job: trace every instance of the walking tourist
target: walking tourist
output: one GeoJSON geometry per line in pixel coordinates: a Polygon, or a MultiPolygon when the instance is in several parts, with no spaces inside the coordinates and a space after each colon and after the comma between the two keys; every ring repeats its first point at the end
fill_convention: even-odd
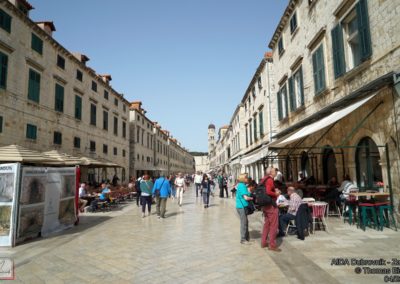
{"type": "Polygon", "coordinates": [[[280,194],[280,190],[275,189],[274,182],[274,177],[276,176],[276,172],[275,168],[270,167],[266,169],[266,176],[262,180],[260,184],[264,185],[266,189],[266,193],[272,198],[273,204],[265,206],[262,208],[264,216],[264,223],[261,241],[261,247],[263,248],[267,246],[269,240],[269,250],[278,252],[281,251],[276,244],[276,238],[278,231],[278,209],[276,203],[277,198],[280,194]]]}
{"type": "Polygon", "coordinates": [[[209,206],[209,199],[211,191],[211,182],[207,174],[205,174],[203,175],[202,186],[202,194],[203,198],[204,208],[208,208],[209,206]]]}
{"type": "Polygon", "coordinates": [[[152,197],[153,182],[151,180],[149,175],[144,175],[143,179],[140,185],[141,189],[141,196],[142,214],[142,218],[146,217],[145,216],[146,205],[147,205],[148,213],[149,217],[151,215],[151,211],[152,197]]]}
{"type": "Polygon", "coordinates": [[[175,180],[175,184],[177,196],[176,196],[178,201],[178,205],[181,206],[182,206],[183,198],[183,194],[185,191],[186,183],[185,185],[185,180],[183,177],[182,173],[179,173],[177,178],[175,180]]]}
{"type": "Polygon", "coordinates": [[[236,208],[240,218],[240,232],[241,238],[240,243],[243,244],[249,244],[250,238],[248,227],[248,219],[245,208],[249,205],[248,201],[252,200],[254,198],[250,197],[250,193],[246,185],[247,181],[247,174],[241,174],[238,178],[237,190],[236,197],[236,208]]]}
{"type": "Polygon", "coordinates": [[[196,189],[196,197],[198,197],[199,190],[201,190],[202,177],[200,173],[201,172],[197,172],[194,178],[194,181],[196,189]]]}
{"type": "Polygon", "coordinates": [[[136,191],[136,203],[139,208],[141,193],[141,182],[143,178],[144,177],[139,177],[136,181],[135,185],[136,191]]]}
{"type": "Polygon", "coordinates": [[[171,195],[172,199],[175,199],[176,198],[176,194],[175,181],[176,177],[175,174],[171,174],[173,175],[169,175],[169,177],[168,177],[171,189],[171,195]]]}
{"type": "Polygon", "coordinates": [[[162,176],[156,180],[153,187],[152,194],[156,199],[156,210],[158,218],[165,218],[166,206],[168,197],[171,195],[171,190],[169,180],[163,176],[162,176]]]}
{"type": "Polygon", "coordinates": [[[279,216],[279,232],[278,236],[281,237],[285,236],[285,234],[286,228],[289,222],[290,221],[295,220],[297,212],[299,208],[302,203],[302,199],[296,192],[294,187],[288,187],[287,191],[289,198],[289,206],[286,214],[284,214],[279,216]]]}

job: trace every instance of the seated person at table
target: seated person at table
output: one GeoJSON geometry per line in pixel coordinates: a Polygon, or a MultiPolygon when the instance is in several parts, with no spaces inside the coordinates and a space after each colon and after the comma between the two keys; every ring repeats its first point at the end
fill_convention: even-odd
{"type": "Polygon", "coordinates": [[[340,186],[338,182],[337,181],[336,177],[332,177],[328,182],[327,186],[329,191],[328,192],[324,199],[324,200],[328,202],[329,201],[336,200],[339,198],[340,194],[339,190],[338,189],[340,186]]]}
{"type": "Polygon", "coordinates": [[[348,200],[349,198],[349,193],[352,191],[358,191],[358,190],[357,186],[354,185],[349,175],[347,174],[344,179],[344,180],[338,190],[341,193],[340,198],[343,200],[348,200]]]}
{"type": "Polygon", "coordinates": [[[100,201],[106,201],[110,202],[110,200],[109,196],[111,192],[111,191],[105,183],[102,183],[101,188],[102,190],[100,195],[99,198],[100,201]]]}
{"type": "Polygon", "coordinates": [[[290,200],[289,201],[289,205],[287,213],[280,216],[279,217],[279,232],[278,237],[282,237],[285,236],[285,231],[288,224],[290,220],[295,220],[297,212],[299,207],[302,203],[302,200],[300,196],[295,192],[295,188],[294,187],[290,187],[287,189],[290,200]]]}
{"type": "Polygon", "coordinates": [[[281,193],[278,197],[277,200],[277,202],[276,202],[278,206],[281,205],[288,205],[289,203],[289,202],[285,196],[285,195],[281,193]]]}
{"type": "Polygon", "coordinates": [[[87,196],[86,185],[85,183],[82,183],[79,189],[79,204],[80,212],[84,212],[84,208],[85,208],[88,202],[87,200],[81,198],[87,196]]]}
{"type": "Polygon", "coordinates": [[[300,171],[299,174],[298,183],[305,183],[306,179],[306,178],[303,172],[300,171]]]}

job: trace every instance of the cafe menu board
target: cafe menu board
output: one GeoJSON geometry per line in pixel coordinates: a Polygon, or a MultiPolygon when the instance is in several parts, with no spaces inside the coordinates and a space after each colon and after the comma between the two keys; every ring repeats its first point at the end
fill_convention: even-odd
{"type": "Polygon", "coordinates": [[[10,246],[14,246],[15,242],[15,230],[17,206],[17,202],[18,184],[19,179],[20,163],[14,164],[0,164],[0,247],[10,246]]]}
{"type": "Polygon", "coordinates": [[[40,236],[47,236],[52,233],[60,231],[73,226],[76,220],[75,208],[74,204],[76,187],[75,171],[75,167],[65,168],[23,167],[20,198],[20,207],[18,229],[17,237],[19,241],[40,236]]]}

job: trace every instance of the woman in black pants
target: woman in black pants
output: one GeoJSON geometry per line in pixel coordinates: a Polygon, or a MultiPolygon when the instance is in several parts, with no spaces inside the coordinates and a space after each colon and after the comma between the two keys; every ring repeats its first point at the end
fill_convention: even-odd
{"type": "Polygon", "coordinates": [[[143,219],[145,217],[145,213],[146,205],[148,206],[148,213],[149,217],[151,213],[152,195],[153,183],[151,180],[149,175],[145,175],[143,178],[143,179],[140,184],[141,195],[142,215],[143,219]]]}
{"type": "Polygon", "coordinates": [[[206,174],[203,175],[202,186],[202,192],[203,198],[204,208],[208,208],[209,206],[209,198],[211,190],[211,182],[206,174]]]}

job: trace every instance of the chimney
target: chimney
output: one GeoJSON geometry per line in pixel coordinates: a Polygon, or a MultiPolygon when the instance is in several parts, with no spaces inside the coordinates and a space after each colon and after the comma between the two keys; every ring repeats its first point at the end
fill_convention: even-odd
{"type": "Polygon", "coordinates": [[[24,14],[28,17],[29,15],[29,11],[35,8],[26,0],[8,0],[24,14]]]}
{"type": "Polygon", "coordinates": [[[105,74],[103,75],[98,75],[103,81],[104,82],[109,85],[109,82],[112,81],[112,78],[110,74],[105,74]]]}
{"type": "Polygon", "coordinates": [[[80,53],[75,53],[77,52],[73,53],[72,53],[74,57],[78,59],[79,61],[85,65],[86,65],[86,61],[87,63],[90,59],[85,55],[80,53]]]}
{"type": "Polygon", "coordinates": [[[140,101],[134,101],[136,102],[131,102],[130,109],[140,111],[141,113],[142,109],[142,102],[140,101]]]}
{"type": "Polygon", "coordinates": [[[52,33],[57,30],[56,29],[53,22],[51,21],[43,21],[39,22],[36,22],[37,25],[49,35],[52,37],[52,33]]]}

